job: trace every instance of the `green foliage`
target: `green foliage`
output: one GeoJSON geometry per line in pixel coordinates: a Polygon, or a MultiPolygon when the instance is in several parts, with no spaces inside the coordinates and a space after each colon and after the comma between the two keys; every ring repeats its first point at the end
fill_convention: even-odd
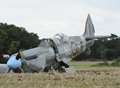
{"type": "Polygon", "coordinates": [[[118,58],[112,62],[111,65],[114,66],[120,66],[120,58],[118,58]]]}
{"type": "Polygon", "coordinates": [[[16,51],[20,45],[20,42],[18,41],[11,41],[8,51],[9,53],[13,52],[17,52],[16,51]]]}
{"type": "Polygon", "coordinates": [[[114,38],[115,34],[114,36],[110,38],[111,39],[100,39],[95,41],[94,45],[90,48],[91,52],[88,56],[88,54],[86,54],[86,52],[79,55],[76,60],[101,60],[105,62],[103,63],[107,63],[107,60],[112,60],[117,58],[120,57],[120,37],[115,38],[115,36],[114,38]]]}
{"type": "Polygon", "coordinates": [[[9,25],[5,23],[0,23],[0,52],[7,53],[13,53],[17,51],[17,49],[25,49],[32,48],[38,46],[38,45],[40,41],[38,36],[36,35],[38,34],[32,33],[27,32],[25,28],[21,27],[18,27],[14,25],[9,25]]]}
{"type": "Polygon", "coordinates": [[[110,60],[114,59],[120,56],[120,52],[119,54],[120,50],[120,38],[115,38],[117,39],[113,39],[107,40],[108,39],[104,40],[99,40],[95,41],[94,47],[93,45],[91,48],[92,53],[90,53],[94,56],[92,57],[98,58],[102,58],[100,59],[106,60],[104,59],[110,60]]]}

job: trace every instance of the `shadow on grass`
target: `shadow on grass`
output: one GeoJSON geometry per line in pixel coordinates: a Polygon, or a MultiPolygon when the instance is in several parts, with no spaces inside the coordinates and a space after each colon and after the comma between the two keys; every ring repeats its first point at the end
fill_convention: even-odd
{"type": "Polygon", "coordinates": [[[119,58],[115,60],[114,60],[111,62],[103,62],[92,65],[90,66],[93,67],[102,67],[100,66],[107,67],[120,67],[120,58],[119,58]]]}
{"type": "Polygon", "coordinates": [[[103,63],[98,63],[90,66],[93,67],[100,67],[102,66],[105,67],[103,66],[108,67],[112,66],[108,63],[102,62],[103,63]]]}

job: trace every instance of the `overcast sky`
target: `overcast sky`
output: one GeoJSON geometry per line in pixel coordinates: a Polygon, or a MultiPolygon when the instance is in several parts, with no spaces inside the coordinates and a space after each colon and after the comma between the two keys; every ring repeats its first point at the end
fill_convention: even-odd
{"type": "Polygon", "coordinates": [[[84,27],[86,19],[88,12],[91,16],[92,20],[95,27],[96,35],[108,35],[111,33],[113,33],[119,35],[120,31],[120,0],[0,0],[0,22],[11,24],[15,24],[15,25],[26,28],[27,31],[36,33],[41,37],[39,38],[46,37],[52,37],[54,34],[59,33],[64,33],[68,35],[81,35],[84,31],[84,27]]]}

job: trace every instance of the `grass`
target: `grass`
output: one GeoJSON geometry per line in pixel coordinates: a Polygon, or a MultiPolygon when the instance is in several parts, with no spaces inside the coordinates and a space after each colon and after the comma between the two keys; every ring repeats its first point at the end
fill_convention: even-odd
{"type": "MultiPolygon", "coordinates": [[[[105,66],[101,65],[100,64],[104,63],[101,61],[92,61],[94,62],[90,61],[77,61],[79,62],[74,61],[69,63],[73,68],[80,70],[83,69],[101,69],[108,68],[109,69],[107,65],[103,65],[105,66]]],[[[112,66],[111,65],[111,67],[112,67],[112,66]]]]}
{"type": "Polygon", "coordinates": [[[70,63],[70,65],[78,70],[74,73],[61,73],[53,72],[45,73],[41,73],[27,74],[29,73],[23,74],[25,73],[19,74],[12,74],[14,73],[6,74],[1,74],[0,77],[0,88],[120,88],[120,71],[119,67],[90,67],[93,65],[99,62],[74,62],[70,63]]]}

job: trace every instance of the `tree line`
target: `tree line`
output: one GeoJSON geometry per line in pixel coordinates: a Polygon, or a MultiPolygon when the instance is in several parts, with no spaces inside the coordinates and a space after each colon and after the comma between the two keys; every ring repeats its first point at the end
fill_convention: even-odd
{"type": "Polygon", "coordinates": [[[14,53],[19,49],[24,49],[22,50],[32,48],[38,46],[38,45],[40,41],[38,35],[34,33],[29,33],[25,28],[16,26],[12,24],[8,25],[10,24],[4,23],[0,23],[0,53],[8,53],[6,54],[14,53]]]}
{"type": "Polygon", "coordinates": [[[89,49],[90,51],[90,53],[86,53],[89,51],[87,51],[81,54],[76,58],[74,59],[77,60],[113,60],[120,57],[120,37],[116,37],[118,38],[110,38],[95,40],[95,41],[94,45],[89,49]]]}
{"type": "MultiPolygon", "coordinates": [[[[8,53],[6,54],[14,53],[19,49],[23,49],[23,50],[31,48],[33,48],[39,45],[40,41],[38,35],[34,33],[29,33],[25,28],[16,26],[12,24],[2,23],[0,23],[0,53],[8,53]]],[[[94,44],[90,49],[83,53],[79,55],[78,56],[78,57],[73,60],[103,60],[107,59],[108,60],[112,60],[116,58],[120,57],[120,37],[116,37],[118,38],[104,39],[96,40],[94,44]],[[88,52],[89,50],[89,54],[88,52]]]]}

